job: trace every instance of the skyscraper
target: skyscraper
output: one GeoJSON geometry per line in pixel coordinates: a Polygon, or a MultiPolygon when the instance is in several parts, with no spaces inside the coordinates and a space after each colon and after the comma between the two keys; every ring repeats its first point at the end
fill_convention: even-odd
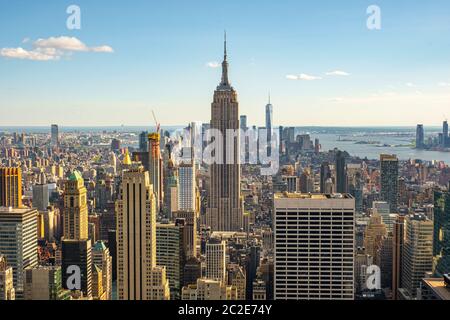
{"type": "Polygon", "coordinates": [[[190,163],[181,163],[178,169],[179,180],[178,193],[178,211],[194,211],[196,210],[195,206],[196,198],[195,188],[196,184],[195,175],[195,167],[193,161],[190,163]]]}
{"type": "Polygon", "coordinates": [[[388,202],[392,213],[397,212],[398,202],[398,158],[394,155],[381,154],[380,157],[381,181],[381,200],[388,202]]]}
{"type": "Polygon", "coordinates": [[[153,191],[156,197],[156,212],[159,212],[162,207],[163,203],[162,202],[163,198],[162,189],[162,165],[161,167],[162,161],[160,147],[160,141],[161,137],[159,132],[155,133],[148,134],[149,161],[149,176],[151,180],[150,182],[153,187],[153,191]]]}
{"type": "Polygon", "coordinates": [[[184,219],[184,239],[183,241],[185,254],[187,259],[191,257],[197,257],[197,230],[198,216],[195,211],[179,211],[175,213],[177,219],[184,219]]]}
{"type": "Polygon", "coordinates": [[[185,261],[184,234],[184,225],[176,223],[167,223],[158,223],[156,227],[156,249],[157,265],[165,267],[171,293],[171,298],[176,300],[181,297],[181,293],[183,277],[183,272],[185,261]]]}
{"type": "Polygon", "coordinates": [[[52,125],[51,126],[51,146],[54,147],[59,147],[59,129],[58,125],[54,124],[52,125]]]}
{"type": "Polygon", "coordinates": [[[321,164],[320,173],[320,192],[323,193],[327,193],[325,188],[326,182],[329,179],[331,179],[331,170],[328,162],[325,162],[321,164]]]}
{"type": "Polygon", "coordinates": [[[119,300],[146,300],[169,299],[170,294],[165,272],[165,267],[156,267],[156,206],[157,200],[153,191],[153,187],[150,182],[149,173],[137,164],[133,164],[130,169],[123,172],[122,183],[120,190],[119,198],[116,203],[117,227],[117,283],[119,300]]]}
{"type": "Polygon", "coordinates": [[[220,281],[225,284],[226,276],[226,241],[216,238],[211,238],[206,245],[206,278],[208,279],[220,281]]]}
{"type": "Polygon", "coordinates": [[[444,121],[443,124],[443,130],[442,143],[442,147],[445,148],[447,147],[449,139],[449,130],[448,121],[444,121]]]}
{"type": "Polygon", "coordinates": [[[46,184],[37,184],[33,186],[33,207],[34,207],[39,211],[46,211],[50,203],[49,202],[49,186],[46,184]]]}
{"type": "Polygon", "coordinates": [[[271,104],[270,97],[270,93],[268,103],[265,108],[265,119],[267,134],[267,153],[269,157],[271,154],[271,144],[273,131],[273,105],[271,104]]]}
{"type": "Polygon", "coordinates": [[[81,175],[78,171],[74,171],[65,182],[64,187],[64,209],[63,213],[64,217],[64,239],[77,240],[81,240],[88,239],[88,219],[87,196],[87,191],[84,185],[84,181],[81,175]]]}
{"type": "Polygon", "coordinates": [[[430,220],[423,215],[407,215],[405,222],[405,235],[404,242],[402,274],[400,296],[404,299],[412,299],[417,297],[417,291],[423,278],[425,278],[426,274],[432,271],[433,255],[433,221],[430,220]]]}
{"type": "Polygon", "coordinates": [[[346,193],[347,191],[347,181],[346,164],[346,160],[345,155],[342,151],[338,151],[336,154],[336,192],[339,193],[346,193]]]}
{"type": "Polygon", "coordinates": [[[245,131],[248,129],[247,124],[247,116],[245,115],[241,115],[240,118],[240,128],[245,131]]]}
{"type": "Polygon", "coordinates": [[[239,106],[235,89],[231,86],[228,77],[228,66],[226,44],[226,38],[225,36],[224,49],[224,60],[222,64],[222,80],[215,90],[213,102],[211,106],[211,119],[210,128],[218,130],[222,133],[222,138],[219,142],[222,146],[221,150],[217,150],[216,158],[219,158],[216,163],[211,164],[209,168],[210,176],[209,202],[206,215],[207,223],[213,231],[239,231],[242,225],[242,206],[240,192],[240,149],[239,145],[240,139],[239,130],[239,106]],[[231,145],[227,144],[227,130],[237,130],[231,145]]]}
{"type": "Polygon", "coordinates": [[[92,249],[92,263],[97,266],[102,270],[102,286],[106,296],[106,300],[112,300],[112,258],[110,254],[109,248],[106,247],[104,241],[97,241],[94,245],[92,249]]]}
{"type": "Polygon", "coordinates": [[[450,273],[450,191],[434,191],[434,225],[433,248],[434,263],[433,265],[434,273],[437,277],[441,277],[445,274],[450,273]]]}
{"type": "Polygon", "coordinates": [[[392,243],[393,241],[392,250],[392,296],[394,300],[399,299],[399,288],[401,288],[401,282],[403,271],[402,272],[403,264],[403,252],[404,246],[405,224],[405,216],[398,216],[393,226],[393,236],[392,243]]]}
{"type": "Polygon", "coordinates": [[[355,201],[350,195],[294,194],[276,194],[274,200],[274,227],[275,231],[274,272],[274,300],[354,300],[354,247],[355,201]]]}
{"type": "Polygon", "coordinates": [[[416,133],[416,148],[419,149],[423,149],[424,147],[424,128],[422,124],[418,124],[417,126],[416,133]]]}
{"type": "Polygon", "coordinates": [[[22,207],[22,173],[20,168],[6,167],[0,167],[0,207],[9,207],[18,208],[22,207]]]}
{"type": "Polygon", "coordinates": [[[0,253],[4,255],[9,265],[13,270],[13,274],[15,293],[17,299],[23,299],[24,295],[24,287],[25,283],[24,274],[24,270],[29,267],[34,267],[38,264],[37,248],[37,212],[35,209],[1,208],[0,206],[0,253]]]}
{"type": "Polygon", "coordinates": [[[140,152],[147,152],[148,150],[148,133],[147,131],[143,131],[139,136],[139,148],[140,152]]]}
{"type": "Polygon", "coordinates": [[[87,239],[64,239],[62,242],[62,282],[63,288],[71,290],[78,290],[82,292],[84,297],[88,298],[92,297],[92,247],[91,240],[87,239]],[[81,278],[80,281],[80,288],[72,287],[73,283],[70,281],[73,270],[72,271],[73,266],[77,266],[79,269],[81,278]]]}

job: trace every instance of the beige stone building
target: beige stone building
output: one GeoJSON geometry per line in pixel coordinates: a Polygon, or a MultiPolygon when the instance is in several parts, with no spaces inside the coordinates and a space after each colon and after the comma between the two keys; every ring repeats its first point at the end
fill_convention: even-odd
{"type": "Polygon", "coordinates": [[[122,182],[119,197],[116,203],[117,237],[117,276],[118,296],[119,300],[147,300],[170,299],[169,285],[166,277],[166,268],[157,266],[156,261],[156,208],[157,202],[149,176],[148,172],[144,171],[143,167],[137,164],[133,164],[130,169],[123,172],[122,182]]]}

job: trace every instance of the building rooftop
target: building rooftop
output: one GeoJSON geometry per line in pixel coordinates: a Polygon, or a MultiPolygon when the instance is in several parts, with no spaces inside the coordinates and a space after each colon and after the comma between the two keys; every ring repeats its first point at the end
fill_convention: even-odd
{"type": "Polygon", "coordinates": [[[444,279],[445,278],[425,278],[427,279],[423,279],[423,282],[438,296],[443,300],[450,300],[450,288],[446,286],[444,279]]]}
{"type": "Polygon", "coordinates": [[[30,208],[25,208],[27,207],[22,208],[4,207],[0,207],[0,214],[4,214],[7,213],[12,214],[16,214],[18,215],[27,213],[31,211],[36,211],[36,209],[30,208]]]}
{"type": "Polygon", "coordinates": [[[69,180],[72,181],[76,181],[83,180],[83,179],[79,171],[75,170],[69,177],[69,180]]]}
{"type": "Polygon", "coordinates": [[[343,194],[339,193],[333,194],[325,194],[303,193],[289,193],[286,192],[282,193],[277,193],[274,195],[275,199],[304,199],[317,200],[338,199],[353,199],[353,197],[349,194],[343,194]]]}

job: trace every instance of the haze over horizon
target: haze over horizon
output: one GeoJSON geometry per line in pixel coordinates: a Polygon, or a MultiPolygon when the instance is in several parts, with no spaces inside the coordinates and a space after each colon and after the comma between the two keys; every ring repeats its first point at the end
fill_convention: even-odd
{"type": "Polygon", "coordinates": [[[409,6],[408,1],[377,1],[382,17],[382,30],[369,30],[366,26],[368,1],[322,1],[311,3],[287,0],[281,6],[273,1],[243,2],[238,0],[198,2],[175,0],[152,3],[136,0],[127,5],[97,1],[80,0],[75,3],[81,8],[81,30],[68,30],[66,25],[68,1],[53,2],[20,0],[12,3],[0,2],[0,28],[9,31],[0,34],[0,97],[2,107],[10,111],[0,119],[0,126],[47,126],[53,123],[68,127],[145,126],[153,126],[152,109],[163,125],[182,125],[194,121],[209,122],[213,92],[220,80],[220,64],[223,53],[223,29],[227,30],[231,82],[238,93],[241,114],[248,115],[248,124],[263,125],[265,105],[271,92],[275,124],[287,126],[351,127],[402,126],[413,127],[418,123],[438,128],[448,115],[445,111],[450,106],[450,39],[447,35],[450,30],[450,9],[450,2],[443,0],[409,6]]]}

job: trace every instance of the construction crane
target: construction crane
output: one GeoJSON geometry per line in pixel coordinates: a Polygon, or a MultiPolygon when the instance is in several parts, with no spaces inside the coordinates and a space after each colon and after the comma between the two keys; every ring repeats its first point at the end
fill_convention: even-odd
{"type": "Polygon", "coordinates": [[[153,118],[155,122],[156,133],[158,133],[159,135],[160,131],[160,124],[157,119],[155,113],[153,109],[152,112],[153,118]]]}

